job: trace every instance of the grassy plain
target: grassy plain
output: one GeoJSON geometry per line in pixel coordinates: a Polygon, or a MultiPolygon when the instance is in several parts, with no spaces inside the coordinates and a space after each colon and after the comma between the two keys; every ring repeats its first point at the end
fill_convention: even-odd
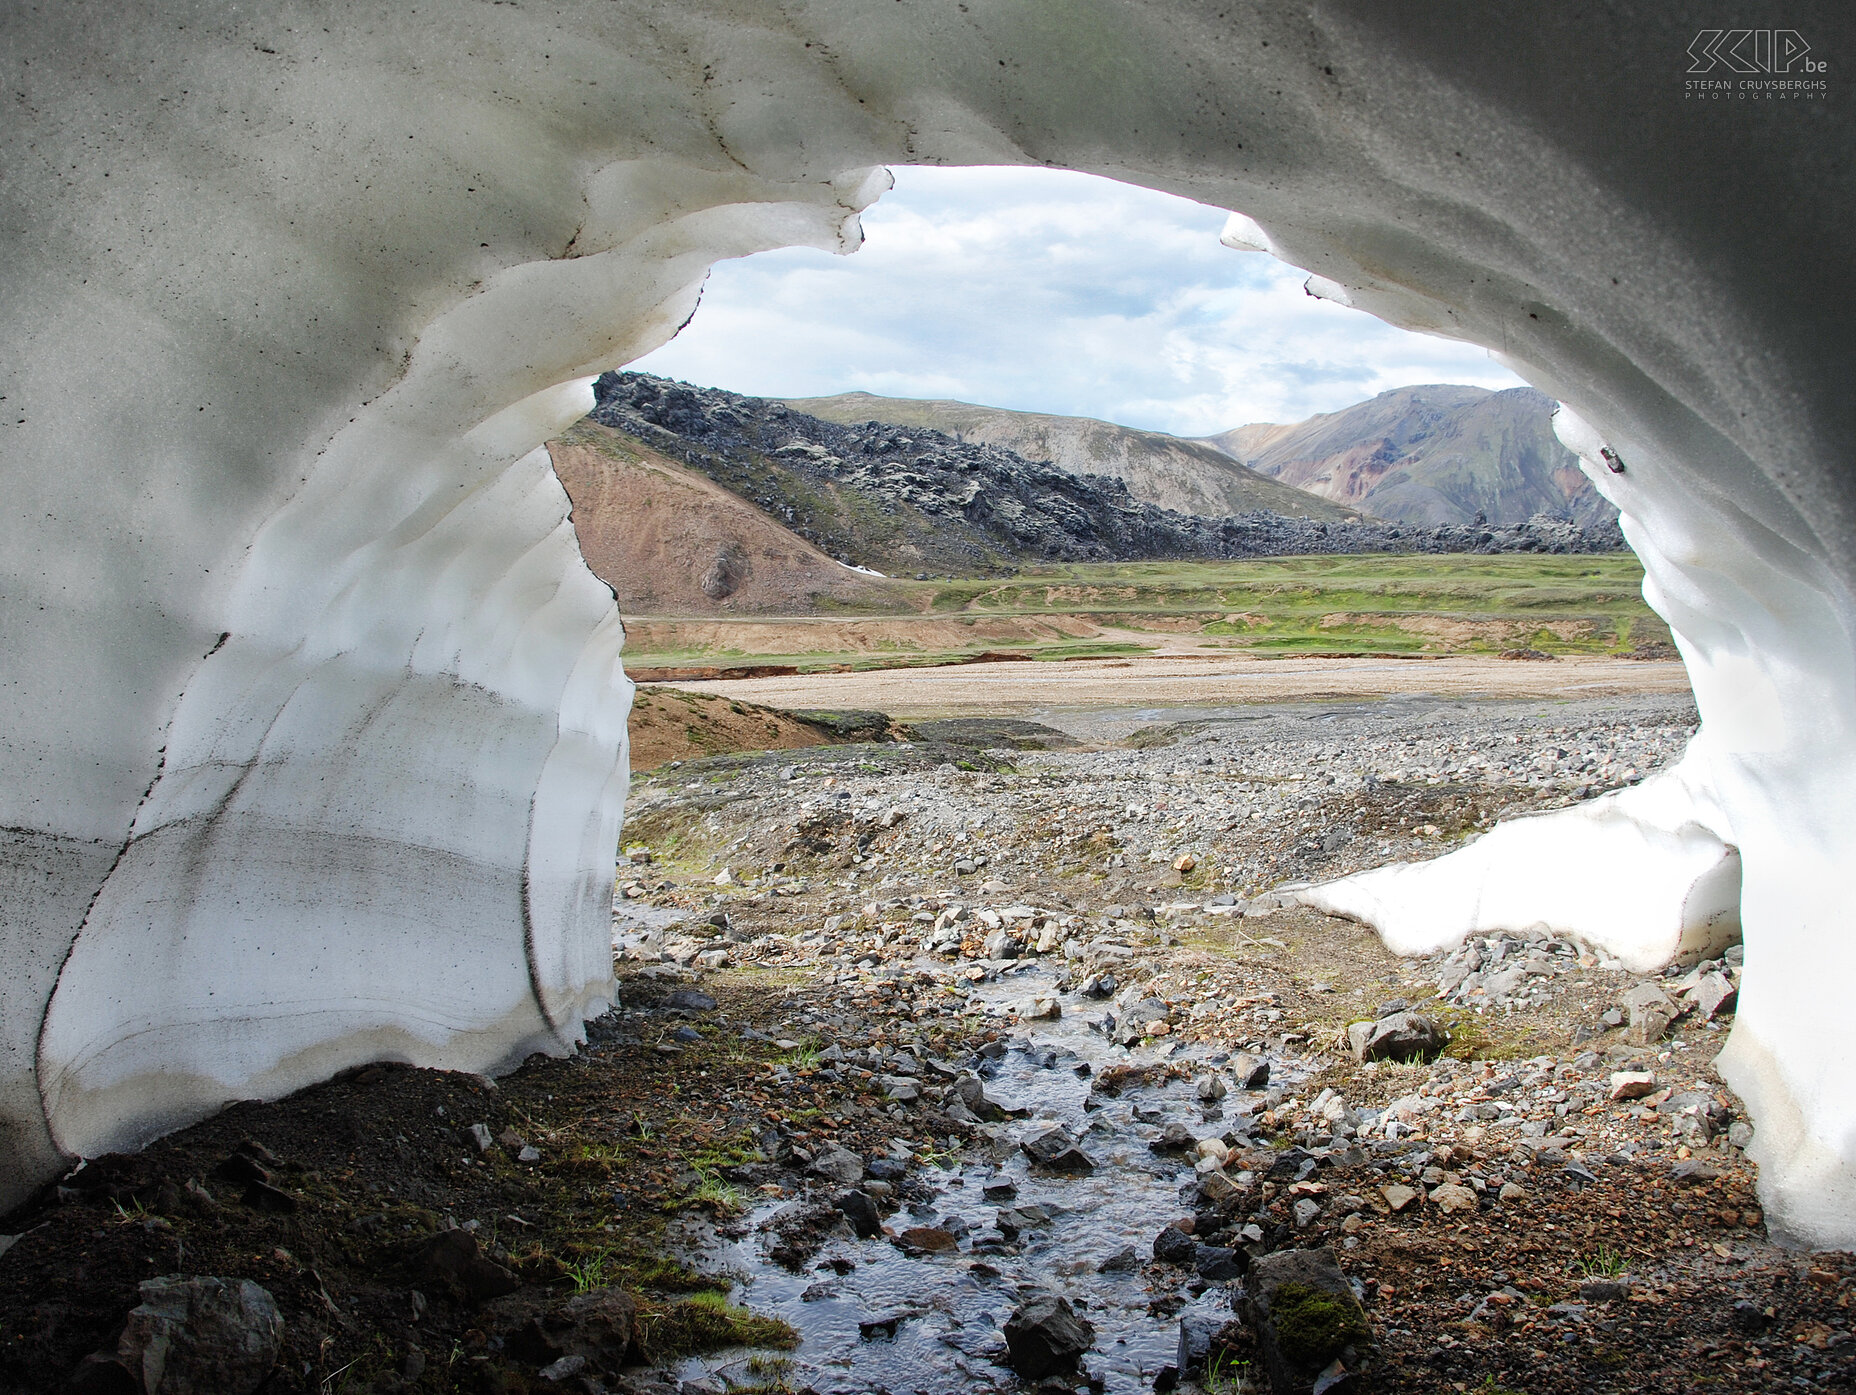
{"type": "Polygon", "coordinates": [[[1349,555],[1204,562],[1074,564],[1025,569],[1014,577],[890,582],[903,613],[739,617],[643,617],[631,623],[628,668],[779,663],[806,671],[958,662],[991,651],[1052,660],[1120,653],[1247,650],[1259,656],[1473,654],[1527,647],[1554,654],[1662,653],[1670,634],[1641,597],[1642,568],[1633,554],[1596,555],[1349,555]]]}

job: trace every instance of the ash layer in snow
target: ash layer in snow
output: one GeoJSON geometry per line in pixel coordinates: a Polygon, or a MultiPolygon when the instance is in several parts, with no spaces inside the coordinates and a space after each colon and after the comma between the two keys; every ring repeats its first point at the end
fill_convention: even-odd
{"type": "Polygon", "coordinates": [[[1292,517],[1266,510],[1215,519],[1178,513],[1132,497],[1123,481],[1108,476],[1075,474],[996,446],[967,443],[932,429],[870,423],[848,427],[800,413],[782,404],[634,373],[606,374],[594,385],[599,403],[592,417],[692,466],[756,504],[823,550],[858,565],[901,570],[904,564],[884,535],[908,531],[914,561],[963,571],[1023,560],[1093,561],[1156,558],[1212,558],[1374,552],[1595,552],[1622,549],[1624,539],[1613,520],[1586,526],[1542,515],[1518,525],[1430,527],[1365,520],[1292,517]],[[819,505],[824,490],[856,501],[829,513],[819,505]]]}

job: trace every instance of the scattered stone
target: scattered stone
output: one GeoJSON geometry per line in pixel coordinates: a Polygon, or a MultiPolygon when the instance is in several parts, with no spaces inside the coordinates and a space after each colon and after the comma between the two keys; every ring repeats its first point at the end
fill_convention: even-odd
{"type": "Polygon", "coordinates": [[[1646,981],[1637,985],[1624,994],[1622,1004],[1628,1014],[1629,1026],[1625,1038],[1636,1045],[1648,1045],[1660,1040],[1682,1011],[1657,983],[1646,981]]]}
{"type": "Polygon", "coordinates": [[[847,1186],[853,1186],[865,1179],[865,1167],[861,1158],[836,1144],[823,1147],[814,1157],[809,1170],[817,1175],[847,1186]]]}
{"type": "Polygon", "coordinates": [[[1629,1296],[1629,1286],[1623,1282],[1602,1279],[1584,1281],[1578,1289],[1581,1300],[1590,1303],[1604,1303],[1623,1300],[1629,1296]]]}
{"type": "Polygon", "coordinates": [[[1445,1183],[1433,1189],[1429,1194],[1429,1201],[1446,1214],[1475,1210],[1478,1205],[1477,1193],[1472,1189],[1458,1184],[1445,1183]]]}
{"type": "Polygon", "coordinates": [[[481,1122],[471,1124],[466,1131],[471,1141],[479,1154],[487,1153],[494,1145],[494,1139],[487,1125],[481,1122]]]}
{"type": "Polygon", "coordinates": [[[1510,1181],[1503,1183],[1498,1192],[1498,1198],[1505,1202],[1525,1199],[1527,1195],[1526,1190],[1514,1182],[1510,1181]]]}
{"type": "Polygon", "coordinates": [[[1416,1189],[1402,1184],[1394,1183],[1380,1188],[1381,1194],[1390,1210],[1395,1213],[1402,1211],[1421,1195],[1416,1189]]]}
{"type": "Polygon", "coordinates": [[[1737,1003],[1737,988],[1723,973],[1715,972],[1703,976],[1694,986],[1689,995],[1701,1020],[1708,1021],[1733,1010],[1737,1003]]]}
{"type": "Polygon", "coordinates": [[[1018,1305],[1004,1326],[1011,1367],[1021,1378],[1036,1381],[1050,1375],[1076,1369],[1080,1358],[1094,1345],[1094,1328],[1088,1321],[1077,1316],[1067,1299],[1055,1294],[1038,1294],[1018,1305]]]}
{"type": "Polygon", "coordinates": [[[707,993],[697,989],[686,988],[673,991],[666,999],[666,1006],[672,1009],[697,1012],[710,1012],[718,1006],[717,1000],[707,993]]]}
{"type": "Polygon", "coordinates": [[[1655,1092],[1657,1087],[1656,1078],[1653,1072],[1617,1071],[1610,1074],[1609,1098],[1615,1102],[1642,1098],[1655,1092]]]}

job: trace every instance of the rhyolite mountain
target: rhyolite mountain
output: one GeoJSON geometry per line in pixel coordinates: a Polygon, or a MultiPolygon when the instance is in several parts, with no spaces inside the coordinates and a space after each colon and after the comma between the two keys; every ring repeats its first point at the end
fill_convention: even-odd
{"type": "Polygon", "coordinates": [[[870,421],[939,430],[966,441],[993,445],[1079,473],[1105,474],[1124,481],[1133,497],[1186,513],[1216,515],[1265,508],[1293,515],[1306,507],[1263,492],[1270,483],[1285,484],[1376,518],[1425,524],[1520,523],[1539,515],[1602,527],[1616,512],[1595,490],[1551,429],[1553,401],[1530,387],[1498,392],[1457,384],[1394,389],[1362,403],[1295,423],[1245,425],[1202,439],[1188,439],[1088,418],[1015,411],[948,400],[897,399],[858,392],[808,399],[785,399],[788,406],[840,424],[870,421]]]}
{"type": "Polygon", "coordinates": [[[1611,522],[1617,514],[1581,471],[1576,457],[1552,431],[1553,401],[1532,387],[1495,391],[1458,384],[1395,388],[1342,410],[1286,425],[1256,424],[1222,433],[1207,440],[1259,473],[1380,518],[1426,524],[1517,521],[1540,514],[1567,518],[1583,526],[1611,522]]]}
{"type": "Polygon", "coordinates": [[[592,420],[688,466],[750,503],[831,558],[887,574],[994,573],[1029,563],[1239,557],[1365,552],[1598,551],[1623,545],[1614,525],[1590,530],[1548,518],[1497,527],[1416,527],[1362,519],[1353,511],[1264,479],[1302,508],[1299,516],[1263,509],[1212,517],[1175,512],[1135,497],[1125,483],[1108,475],[1074,473],[1053,463],[922,427],[834,423],[775,402],[634,373],[609,373],[598,379],[592,420]]]}

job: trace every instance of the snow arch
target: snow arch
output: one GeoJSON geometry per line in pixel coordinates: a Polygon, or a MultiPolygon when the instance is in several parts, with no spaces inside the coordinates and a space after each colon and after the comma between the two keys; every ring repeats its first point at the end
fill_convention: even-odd
{"type": "MultiPolygon", "coordinates": [[[[205,0],[10,9],[0,20],[7,77],[0,394],[8,517],[0,538],[6,659],[0,686],[0,1205],[17,1200],[75,1154],[134,1144],[235,1097],[276,1093],[380,1055],[483,1069],[569,1046],[608,989],[606,897],[625,784],[621,632],[608,595],[583,569],[539,443],[587,404],[585,381],[674,333],[713,260],[794,242],[850,249],[884,161],[1063,164],[1246,211],[1235,234],[1317,274],[1318,285],[1396,323],[1482,342],[1571,407],[1627,470],[1605,474],[1693,671],[1706,733],[1636,825],[1675,818],[1678,845],[1740,850],[1749,972],[1729,1064],[1755,1111],[1770,1214],[1805,1241],[1856,1242],[1856,1076],[1840,1029],[1856,954],[1841,890],[1856,844],[1856,548],[1849,310],[1850,125],[1841,102],[1684,100],[1691,30],[1653,7],[1538,15],[1505,29],[1477,4],[1230,6],[1203,0],[1079,0],[1066,4],[560,0],[227,7],[205,0]]],[[[1850,37],[1841,11],[1783,18],[1824,54],[1850,37]]],[[[1537,863],[1524,841],[1499,873],[1525,900],[1537,863]]],[[[1654,836],[1629,872],[1657,883],[1654,836]]]]}

